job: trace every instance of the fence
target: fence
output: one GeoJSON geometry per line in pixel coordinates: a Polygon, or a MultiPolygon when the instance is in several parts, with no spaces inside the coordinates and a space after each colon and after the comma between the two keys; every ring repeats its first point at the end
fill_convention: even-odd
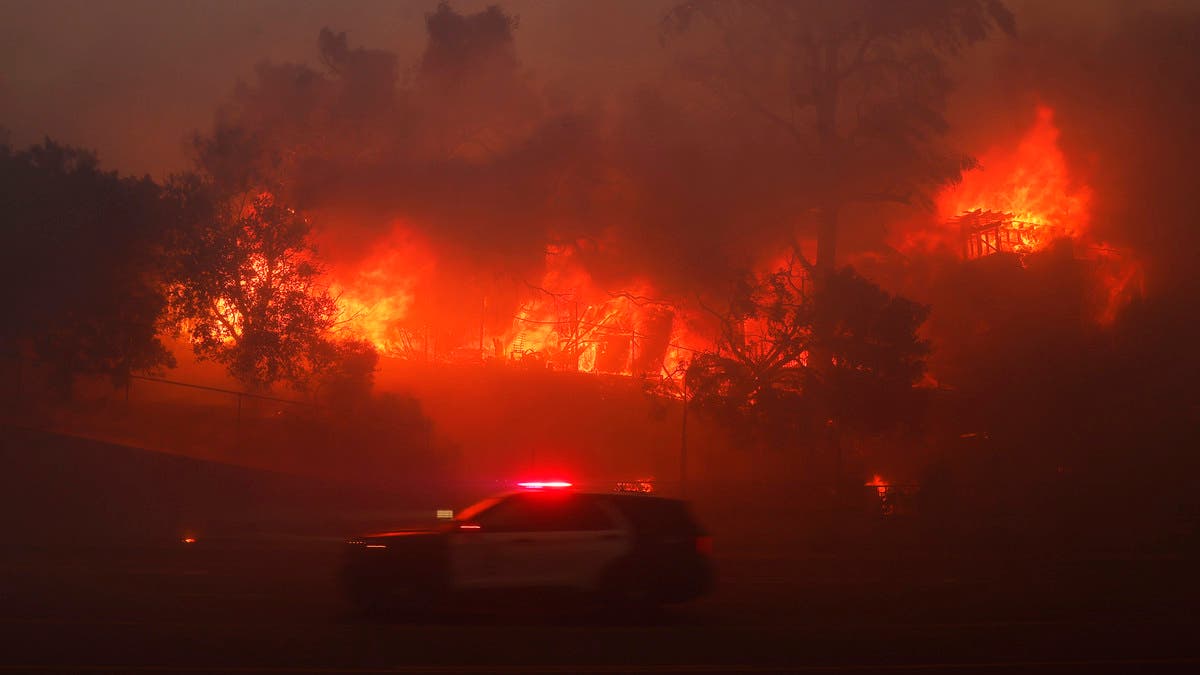
{"type": "MultiPolygon", "coordinates": [[[[0,380],[8,383],[0,400],[0,420],[17,425],[87,437],[105,441],[231,463],[278,469],[287,442],[299,446],[326,439],[304,439],[300,432],[315,428],[324,411],[311,402],[171,379],[138,375],[131,376],[124,387],[115,386],[110,378],[101,376],[81,376],[74,379],[68,392],[55,385],[54,372],[48,366],[31,360],[0,359],[0,380]]],[[[304,453],[292,453],[297,459],[304,453]]]]}

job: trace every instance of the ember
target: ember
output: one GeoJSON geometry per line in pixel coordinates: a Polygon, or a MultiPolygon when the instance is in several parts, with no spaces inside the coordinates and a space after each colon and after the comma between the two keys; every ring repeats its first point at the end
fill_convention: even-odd
{"type": "Polygon", "coordinates": [[[912,483],[901,484],[886,480],[878,474],[874,474],[872,479],[863,485],[868,488],[873,488],[879,501],[880,514],[885,517],[910,515],[914,510],[913,498],[919,490],[919,485],[912,483]]]}
{"type": "Polygon", "coordinates": [[[882,478],[879,474],[875,474],[872,478],[872,480],[864,484],[867,487],[874,487],[877,489],[877,493],[881,496],[885,495],[890,484],[882,478]]]}

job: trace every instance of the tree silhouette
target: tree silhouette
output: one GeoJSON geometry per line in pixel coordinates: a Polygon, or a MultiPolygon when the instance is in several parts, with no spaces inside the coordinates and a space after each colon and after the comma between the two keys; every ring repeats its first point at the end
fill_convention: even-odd
{"type": "MultiPolygon", "coordinates": [[[[930,190],[958,179],[975,161],[947,147],[942,139],[949,126],[944,117],[946,98],[953,85],[947,73],[948,61],[998,29],[1015,34],[1015,18],[1000,0],[916,0],[901,3],[888,0],[686,0],[673,6],[661,20],[663,38],[707,31],[707,47],[688,65],[694,78],[733,109],[747,113],[795,154],[793,181],[799,199],[810,206],[816,222],[816,260],[808,266],[816,302],[833,301],[840,292],[823,286],[838,284],[837,252],[844,211],[852,205],[867,203],[929,204],[930,190]]],[[[807,361],[827,385],[874,382],[838,365],[836,332],[839,307],[818,307],[813,308],[813,338],[807,361]]],[[[813,417],[835,419],[850,400],[831,388],[821,400],[826,409],[813,417]]],[[[835,424],[825,440],[838,447],[841,426],[835,424]]],[[[798,242],[792,243],[797,257],[803,259],[798,242]]]]}
{"type": "Polygon", "coordinates": [[[200,180],[177,181],[172,189],[190,218],[179,228],[172,248],[175,282],[169,289],[174,314],[190,335],[197,356],[223,363],[233,377],[251,388],[262,389],[282,380],[301,385],[312,377],[305,366],[337,321],[337,302],[321,283],[322,271],[308,238],[310,225],[298,212],[278,202],[270,193],[259,193],[243,204],[214,199],[200,180]]]}
{"type": "Polygon", "coordinates": [[[19,152],[0,144],[0,233],[6,244],[0,248],[0,301],[6,319],[0,324],[0,351],[24,358],[37,358],[52,367],[59,385],[67,391],[75,375],[90,373],[110,375],[117,385],[125,382],[131,372],[150,371],[175,363],[158,337],[167,300],[162,290],[161,225],[168,212],[159,187],[147,178],[125,178],[101,170],[94,154],[49,140],[19,152]]]}
{"type": "Polygon", "coordinates": [[[820,438],[831,425],[838,429],[879,432],[897,427],[912,413],[912,386],[922,377],[928,346],[916,333],[927,314],[927,308],[904,298],[889,294],[848,268],[840,269],[819,292],[811,284],[808,271],[798,272],[792,264],[769,274],[744,276],[733,288],[727,309],[709,309],[722,329],[714,351],[697,355],[686,372],[687,388],[695,405],[718,416],[762,443],[777,447],[791,447],[820,438]],[[820,346],[831,355],[831,366],[823,369],[813,366],[809,357],[820,346]],[[824,311],[832,331],[823,339],[815,328],[824,311]]]}
{"type": "Polygon", "coordinates": [[[692,403],[702,410],[714,414],[735,429],[741,429],[769,445],[793,444],[808,422],[804,394],[809,389],[811,373],[804,362],[811,347],[813,306],[802,277],[789,267],[764,275],[745,275],[732,286],[728,306],[725,310],[706,309],[719,320],[720,334],[714,351],[696,355],[689,364],[685,377],[685,391],[690,392],[692,403]]]}
{"type": "Polygon", "coordinates": [[[333,408],[346,409],[365,404],[369,400],[380,355],[372,344],[363,340],[351,339],[342,340],[322,339],[315,343],[306,358],[304,381],[299,385],[317,401],[333,408]]]}
{"type": "Polygon", "coordinates": [[[717,46],[694,61],[690,72],[716,95],[761,120],[795,149],[797,165],[804,177],[796,189],[808,191],[817,219],[816,267],[823,276],[836,268],[840,215],[849,204],[866,201],[910,203],[926,201],[929,189],[958,178],[974,161],[943,146],[940,139],[948,128],[943,113],[951,82],[946,72],[947,60],[999,28],[1010,34],[1016,30],[1012,13],[998,0],[918,0],[900,3],[889,0],[685,0],[668,11],[661,22],[664,37],[715,28],[717,46]]]}

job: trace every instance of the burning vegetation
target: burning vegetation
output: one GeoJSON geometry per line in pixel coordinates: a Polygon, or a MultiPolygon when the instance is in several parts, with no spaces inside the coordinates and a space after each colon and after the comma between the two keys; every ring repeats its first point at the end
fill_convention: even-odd
{"type": "MultiPolygon", "coordinates": [[[[1140,264],[1132,250],[1112,246],[1096,238],[1092,230],[1092,188],[1071,177],[1068,163],[1059,144],[1060,135],[1052,108],[1038,105],[1032,126],[1014,147],[992,147],[980,157],[978,167],[964,173],[962,181],[943,190],[936,199],[937,215],[943,219],[949,232],[941,236],[959,240],[963,260],[974,260],[996,254],[1011,254],[1022,260],[1062,242],[1070,245],[1076,258],[1087,261],[1096,271],[1096,294],[1102,297],[1094,318],[1103,323],[1111,323],[1120,309],[1142,293],[1140,264]]],[[[910,234],[909,248],[932,236],[927,231],[910,234]]]]}
{"type": "Polygon", "coordinates": [[[544,274],[538,281],[481,288],[474,297],[465,293],[453,307],[458,316],[444,323],[468,325],[457,334],[434,322],[408,316],[415,290],[426,286],[419,278],[422,269],[432,270],[435,264],[407,263],[420,258],[420,252],[393,248],[364,262],[348,285],[335,284],[346,318],[346,330],[371,341],[383,355],[404,359],[474,363],[496,360],[523,367],[578,372],[664,377],[678,376],[687,355],[706,344],[691,337],[679,302],[657,297],[650,283],[602,290],[579,263],[574,247],[547,245],[544,274]],[[399,270],[418,270],[411,278],[399,270]]]}
{"type": "MultiPolygon", "coordinates": [[[[399,358],[464,362],[495,360],[552,370],[662,377],[679,377],[692,355],[716,349],[720,327],[693,298],[663,293],[648,278],[606,288],[592,279],[585,264],[588,242],[546,243],[542,276],[497,293],[503,286],[482,284],[451,299],[461,318],[478,316],[477,325],[452,333],[439,326],[439,317],[410,317],[417,294],[436,281],[437,253],[417,243],[419,233],[398,222],[376,250],[356,265],[335,272],[344,282],[335,282],[348,331],[373,343],[382,354],[399,358]]],[[[964,262],[1004,253],[1022,261],[1057,244],[1069,243],[1075,256],[1096,270],[1096,293],[1102,297],[1094,319],[1111,324],[1120,308],[1141,294],[1141,266],[1132,250],[1110,246],[1091,234],[1092,189],[1071,177],[1051,108],[1042,105],[1036,109],[1032,126],[1014,146],[998,146],[985,151],[976,167],[935,196],[935,219],[906,231],[904,248],[911,253],[935,246],[957,247],[964,262]]],[[[762,341],[761,331],[750,322],[738,328],[746,341],[762,341]]],[[[765,262],[759,272],[772,272],[784,263],[765,262]]]]}

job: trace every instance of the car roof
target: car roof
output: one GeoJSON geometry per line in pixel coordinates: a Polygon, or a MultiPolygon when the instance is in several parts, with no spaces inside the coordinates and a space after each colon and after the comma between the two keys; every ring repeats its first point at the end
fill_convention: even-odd
{"type": "Polygon", "coordinates": [[[608,490],[610,491],[564,488],[555,488],[551,489],[523,489],[504,492],[493,497],[500,499],[514,495],[527,494],[565,494],[620,499],[657,500],[665,501],[686,502],[683,498],[661,495],[663,494],[630,491],[608,490]]]}

